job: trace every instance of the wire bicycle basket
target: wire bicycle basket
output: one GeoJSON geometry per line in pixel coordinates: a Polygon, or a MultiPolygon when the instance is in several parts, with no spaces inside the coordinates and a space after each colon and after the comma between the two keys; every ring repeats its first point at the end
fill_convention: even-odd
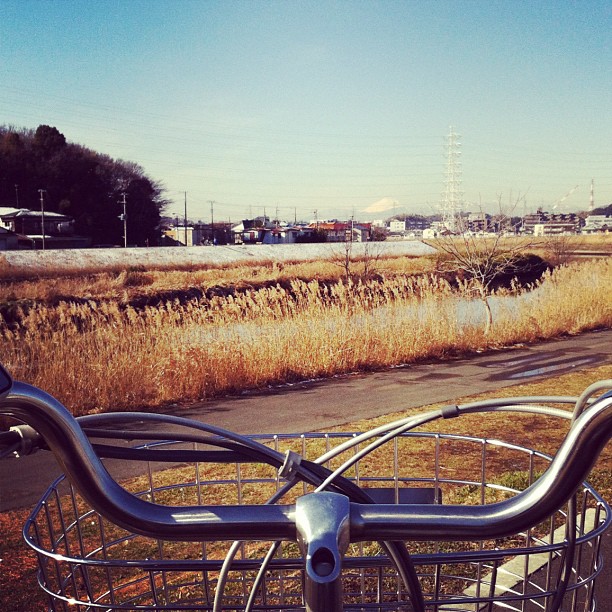
{"type": "MultiPolygon", "coordinates": [[[[25,540],[38,554],[40,586],[48,593],[51,610],[127,610],[212,610],[216,595],[225,610],[303,610],[304,561],[297,543],[282,542],[266,566],[260,583],[257,575],[273,542],[242,542],[220,588],[220,575],[232,542],[218,541],[201,543],[158,540],[131,533],[110,523],[90,508],[63,476],[54,483],[36,507],[24,527],[25,540]]],[[[565,590],[561,609],[594,611],[593,582],[601,570],[600,539],[611,520],[610,506],[585,482],[576,495],[576,521],[566,505],[540,524],[510,537],[472,542],[405,542],[420,580],[427,611],[546,610],[561,588],[565,590]]],[[[551,459],[540,452],[496,440],[440,433],[412,432],[402,435],[358,461],[344,476],[369,493],[376,503],[488,504],[510,498],[534,483],[551,459]]],[[[166,506],[195,505],[261,504],[286,482],[268,465],[247,461],[235,463],[183,463],[171,472],[156,462],[146,463],[141,474],[125,486],[141,498],[166,506]]],[[[351,544],[344,559],[342,576],[345,610],[410,610],[409,598],[394,566],[378,542],[351,544]]],[[[249,436],[282,452],[290,450],[312,460],[356,435],[345,433],[249,436]]],[[[287,504],[313,489],[303,482],[291,491],[287,504]]],[[[184,449],[186,443],[168,442],[147,446],[165,450],[184,449]]]]}

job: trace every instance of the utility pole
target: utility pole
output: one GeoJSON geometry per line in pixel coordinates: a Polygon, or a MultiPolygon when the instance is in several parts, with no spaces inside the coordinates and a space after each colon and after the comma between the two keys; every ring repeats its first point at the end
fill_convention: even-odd
{"type": "Polygon", "coordinates": [[[207,201],[209,202],[211,209],[211,237],[213,246],[215,246],[214,222],[214,206],[215,202],[216,201],[212,200],[207,201]]]}
{"type": "Polygon", "coordinates": [[[184,195],[184,228],[185,242],[185,246],[187,246],[187,193],[185,190],[184,195]]]}
{"type": "Polygon", "coordinates": [[[15,184],[16,203],[16,208],[19,208],[19,201],[18,184],[15,184]]]}
{"type": "Polygon", "coordinates": [[[121,203],[123,207],[123,213],[119,217],[123,222],[123,230],[124,244],[124,248],[127,248],[127,222],[126,199],[126,194],[124,191],[122,194],[122,199],[121,203]]]}
{"type": "Polygon", "coordinates": [[[45,227],[44,204],[44,194],[47,191],[43,189],[39,189],[38,191],[40,195],[41,211],[41,223],[42,245],[42,250],[45,250],[45,227]]]}
{"type": "Polygon", "coordinates": [[[318,231],[318,210],[316,209],[314,210],[315,222],[315,227],[318,231]]]}

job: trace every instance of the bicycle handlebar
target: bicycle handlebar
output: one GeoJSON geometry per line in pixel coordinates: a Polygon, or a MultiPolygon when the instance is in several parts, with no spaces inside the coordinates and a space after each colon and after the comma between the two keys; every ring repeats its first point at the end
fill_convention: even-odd
{"type": "MultiPolygon", "coordinates": [[[[61,403],[47,393],[25,383],[15,382],[10,390],[0,400],[0,413],[17,419],[31,426],[42,436],[81,495],[101,514],[114,523],[128,530],[147,536],[173,540],[296,539],[296,505],[224,506],[163,506],[143,500],[127,492],[108,473],[77,421],[61,403]]],[[[587,408],[578,416],[546,472],[531,486],[511,499],[483,506],[350,504],[350,540],[357,541],[409,539],[414,540],[465,540],[503,537],[531,527],[550,515],[566,502],[585,478],[612,434],[612,397],[604,396],[587,408]]]]}

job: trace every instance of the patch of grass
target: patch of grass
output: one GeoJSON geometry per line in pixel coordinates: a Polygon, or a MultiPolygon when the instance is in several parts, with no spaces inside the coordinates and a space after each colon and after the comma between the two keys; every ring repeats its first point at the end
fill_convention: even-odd
{"type": "Polygon", "coordinates": [[[26,509],[4,513],[0,513],[0,561],[0,609],[17,612],[33,612],[45,610],[47,601],[38,587],[36,576],[38,566],[36,557],[30,549],[26,547],[22,539],[22,528],[29,513],[26,509]]]}
{"type": "MultiPolygon", "coordinates": [[[[152,295],[159,293],[184,291],[193,287],[210,288],[218,285],[238,287],[284,281],[317,279],[323,281],[335,282],[343,277],[344,273],[341,267],[328,260],[280,263],[269,261],[257,261],[218,265],[190,265],[171,268],[150,266],[146,268],[121,267],[90,268],[68,271],[61,268],[35,272],[13,269],[0,257],[0,302],[12,293],[23,298],[44,302],[57,295],[69,297],[94,299],[99,301],[121,299],[128,302],[142,295],[152,295]],[[147,272],[147,284],[126,284],[118,280],[136,272],[147,272]],[[121,292],[125,287],[127,294],[121,292]]],[[[430,257],[385,256],[376,260],[376,274],[394,275],[421,274],[434,271],[434,260],[430,257]]],[[[352,265],[355,276],[362,275],[367,267],[367,262],[355,260],[352,265]]]]}

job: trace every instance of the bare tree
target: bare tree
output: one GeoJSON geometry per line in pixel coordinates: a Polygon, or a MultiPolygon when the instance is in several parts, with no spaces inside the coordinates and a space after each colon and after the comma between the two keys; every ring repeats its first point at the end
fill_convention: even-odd
{"type": "Polygon", "coordinates": [[[342,249],[338,251],[332,259],[333,263],[342,267],[344,271],[345,280],[347,284],[352,277],[352,267],[353,259],[352,255],[353,249],[353,245],[352,234],[349,238],[345,236],[342,249]]]}
{"type": "Polygon", "coordinates": [[[342,268],[346,282],[357,277],[368,278],[381,271],[381,262],[384,257],[385,250],[382,242],[357,242],[346,239],[343,243],[335,243],[342,246],[336,249],[332,249],[331,263],[342,268]]]}
{"type": "Polygon", "coordinates": [[[533,238],[514,235],[515,228],[511,225],[511,216],[501,213],[496,216],[496,227],[482,235],[469,231],[468,225],[464,217],[457,218],[455,232],[443,231],[436,238],[422,241],[437,250],[439,255],[437,266],[439,272],[452,273],[464,281],[468,287],[484,305],[486,315],[485,324],[485,334],[489,333],[493,320],[489,299],[495,281],[502,276],[525,271],[524,251],[533,245],[533,238]]]}
{"type": "Polygon", "coordinates": [[[363,266],[363,277],[368,278],[380,272],[382,268],[381,264],[384,257],[385,250],[382,242],[366,242],[363,249],[363,253],[361,257],[361,261],[363,266]]]}
{"type": "Polygon", "coordinates": [[[567,264],[574,258],[576,254],[584,245],[584,241],[581,236],[574,235],[560,234],[546,237],[544,247],[551,265],[555,267],[567,264]]]}

